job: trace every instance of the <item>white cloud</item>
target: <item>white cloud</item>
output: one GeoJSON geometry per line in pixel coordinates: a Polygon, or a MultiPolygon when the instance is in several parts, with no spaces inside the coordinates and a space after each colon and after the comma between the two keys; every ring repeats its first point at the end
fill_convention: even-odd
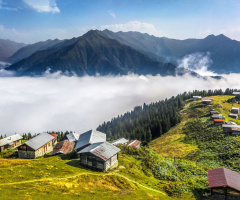
{"type": "Polygon", "coordinates": [[[47,12],[56,13],[60,13],[60,9],[58,7],[56,3],[56,0],[24,0],[25,3],[31,8],[37,11],[38,12],[47,12]]]}
{"type": "Polygon", "coordinates": [[[111,11],[109,11],[109,14],[114,18],[116,18],[115,14],[111,11]]]}
{"type": "Polygon", "coordinates": [[[178,77],[144,76],[133,75],[112,77],[69,77],[56,75],[38,78],[23,77],[19,78],[14,77],[0,78],[0,131],[3,135],[8,134],[30,132],[34,133],[46,131],[61,131],[70,130],[78,132],[82,132],[92,128],[96,128],[101,123],[127,111],[131,110],[134,106],[157,101],[176,95],[185,91],[208,89],[240,88],[240,84],[239,80],[240,74],[234,74],[226,75],[224,79],[218,80],[209,78],[206,80],[195,78],[190,76],[178,77]]]}
{"type": "Polygon", "coordinates": [[[103,25],[99,28],[102,29],[100,30],[107,29],[114,31],[114,32],[121,31],[125,32],[130,31],[135,31],[143,33],[147,33],[151,35],[160,36],[164,35],[163,34],[161,31],[157,30],[153,24],[141,22],[134,20],[136,21],[129,21],[128,23],[122,24],[103,25]]]}
{"type": "Polygon", "coordinates": [[[196,52],[198,53],[195,53],[187,55],[182,59],[178,61],[178,67],[179,67],[191,70],[197,73],[202,76],[213,76],[218,75],[213,72],[209,70],[209,68],[212,63],[212,61],[210,57],[210,52],[204,53],[196,52]]]}

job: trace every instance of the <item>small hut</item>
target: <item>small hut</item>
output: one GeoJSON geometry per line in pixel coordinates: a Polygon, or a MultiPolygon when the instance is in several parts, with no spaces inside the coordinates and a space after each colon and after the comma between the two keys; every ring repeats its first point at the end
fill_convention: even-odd
{"type": "Polygon", "coordinates": [[[52,142],[53,142],[53,146],[55,146],[57,143],[57,139],[58,135],[53,133],[49,134],[52,135],[54,138],[52,142]]]}
{"type": "Polygon", "coordinates": [[[223,131],[223,132],[227,133],[231,133],[234,131],[232,130],[236,130],[240,129],[240,126],[235,124],[224,124],[222,125],[223,131]]]}
{"type": "Polygon", "coordinates": [[[80,164],[87,167],[91,168],[98,171],[106,171],[110,169],[118,166],[118,154],[121,150],[115,146],[107,142],[98,142],[100,143],[95,143],[90,145],[78,152],[79,155],[80,153],[80,164]]]}
{"type": "Polygon", "coordinates": [[[20,134],[15,134],[13,135],[12,135],[8,137],[4,138],[0,140],[0,152],[11,149],[15,148],[21,145],[22,143],[22,138],[23,140],[22,136],[18,135],[20,134]]]}
{"type": "Polygon", "coordinates": [[[224,116],[221,114],[213,114],[212,117],[212,119],[224,119],[225,121],[225,116],[224,116]]]}
{"type": "Polygon", "coordinates": [[[238,119],[238,114],[236,114],[230,113],[229,116],[230,117],[234,119],[238,119]]]}
{"type": "Polygon", "coordinates": [[[220,112],[213,110],[215,111],[210,111],[210,115],[218,115],[219,113],[220,112]]]}
{"type": "Polygon", "coordinates": [[[220,125],[224,124],[224,119],[214,119],[214,125],[220,125]]]}
{"type": "Polygon", "coordinates": [[[201,100],[203,98],[200,96],[193,96],[193,100],[196,101],[197,100],[201,100]]]}
{"type": "Polygon", "coordinates": [[[124,138],[119,138],[121,139],[118,139],[112,142],[111,144],[115,145],[116,146],[122,144],[126,144],[130,141],[124,138]]]}
{"type": "Polygon", "coordinates": [[[211,191],[211,196],[215,198],[213,199],[229,199],[236,200],[240,199],[240,174],[238,173],[225,168],[219,168],[217,169],[210,170],[209,169],[208,174],[209,187],[211,191]]]}
{"type": "Polygon", "coordinates": [[[42,133],[31,139],[25,143],[18,147],[18,152],[19,158],[35,158],[41,156],[50,152],[53,150],[53,144],[52,140],[55,138],[53,136],[47,133],[42,133]]]}
{"type": "Polygon", "coordinates": [[[135,148],[140,149],[141,147],[140,148],[141,142],[141,141],[136,140],[132,140],[130,141],[125,145],[130,146],[131,146],[135,148]]]}
{"type": "Polygon", "coordinates": [[[232,106],[231,113],[235,114],[239,114],[239,108],[235,107],[233,107],[232,106]]]}

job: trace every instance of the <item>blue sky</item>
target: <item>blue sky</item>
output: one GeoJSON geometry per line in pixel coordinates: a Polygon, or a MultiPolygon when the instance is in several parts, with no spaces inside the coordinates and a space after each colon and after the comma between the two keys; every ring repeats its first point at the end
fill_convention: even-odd
{"type": "Polygon", "coordinates": [[[20,42],[31,43],[42,40],[58,38],[61,39],[77,37],[92,29],[103,29],[107,28],[114,31],[137,31],[161,37],[162,36],[179,39],[194,38],[203,38],[210,34],[224,34],[229,37],[240,41],[240,0],[0,0],[0,38],[5,39],[9,39],[20,42]]]}

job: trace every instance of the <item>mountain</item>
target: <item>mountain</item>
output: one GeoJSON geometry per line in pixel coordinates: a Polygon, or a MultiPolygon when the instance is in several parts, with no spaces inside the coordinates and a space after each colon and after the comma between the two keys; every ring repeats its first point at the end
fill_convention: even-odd
{"type": "Polygon", "coordinates": [[[115,75],[120,74],[127,74],[131,72],[138,74],[149,74],[174,75],[176,72],[176,67],[169,63],[164,63],[158,62],[141,53],[135,49],[126,45],[122,44],[115,39],[111,39],[101,32],[96,30],[95,31],[91,30],[82,36],[77,38],[66,40],[50,47],[50,48],[40,51],[38,51],[27,58],[16,63],[7,68],[7,70],[15,70],[18,76],[29,75],[41,75],[48,70],[51,72],[61,71],[70,74],[75,74],[79,76],[86,75],[94,75],[98,74],[102,75],[113,74],[115,75]]]}
{"type": "Polygon", "coordinates": [[[57,44],[62,42],[62,40],[54,39],[56,40],[50,40],[49,38],[49,40],[36,43],[26,46],[20,49],[16,52],[10,57],[6,60],[10,63],[15,63],[30,56],[36,52],[38,51],[45,50],[57,44]]]}
{"type": "Polygon", "coordinates": [[[164,37],[157,37],[137,32],[113,32],[108,30],[104,30],[103,33],[109,37],[117,40],[121,43],[128,45],[136,49],[149,56],[153,59],[164,62],[170,62],[176,65],[178,64],[178,60],[189,54],[193,54],[198,52],[205,53],[209,52],[212,63],[209,69],[217,73],[229,73],[233,72],[240,73],[240,42],[229,38],[223,35],[210,35],[203,39],[191,39],[181,40],[171,39],[164,37]]]}
{"type": "Polygon", "coordinates": [[[10,40],[8,40],[0,39],[0,61],[7,61],[7,58],[13,55],[16,51],[25,46],[26,46],[26,44],[14,42],[10,40]]]}

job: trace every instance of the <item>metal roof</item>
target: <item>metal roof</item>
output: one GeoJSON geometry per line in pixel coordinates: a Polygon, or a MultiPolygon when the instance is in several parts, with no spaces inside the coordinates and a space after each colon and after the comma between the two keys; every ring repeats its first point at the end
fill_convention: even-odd
{"type": "Polygon", "coordinates": [[[75,149],[79,149],[83,147],[88,144],[94,144],[92,143],[102,142],[106,141],[106,134],[95,130],[90,130],[86,132],[81,134],[76,145],[75,149]]]}
{"type": "Polygon", "coordinates": [[[40,148],[46,144],[47,143],[53,140],[54,138],[53,136],[47,133],[44,133],[40,134],[26,142],[25,144],[32,148],[32,149],[36,150],[40,148]]]}
{"type": "Polygon", "coordinates": [[[234,122],[228,121],[224,122],[228,125],[238,125],[234,122]]]}
{"type": "Polygon", "coordinates": [[[55,138],[59,137],[58,136],[57,134],[52,133],[49,135],[51,135],[55,138]]]}
{"type": "Polygon", "coordinates": [[[129,142],[130,141],[124,138],[120,138],[116,140],[111,143],[111,144],[116,145],[121,144],[125,144],[129,142]]]}
{"type": "Polygon", "coordinates": [[[237,107],[232,107],[232,110],[239,110],[239,108],[237,107]]]}
{"type": "Polygon", "coordinates": [[[61,153],[65,154],[68,153],[72,152],[74,148],[75,143],[67,140],[63,140],[65,141],[62,141],[56,144],[55,149],[54,147],[52,154],[50,155],[53,155],[61,153]]]}
{"type": "Polygon", "coordinates": [[[210,188],[221,187],[227,186],[234,189],[238,191],[240,191],[240,174],[238,173],[225,168],[219,168],[217,169],[209,170],[208,173],[209,186],[210,188]]]}
{"type": "Polygon", "coordinates": [[[23,139],[22,136],[18,135],[20,134],[15,134],[13,135],[12,135],[8,137],[4,138],[0,140],[0,146],[9,145],[13,144],[14,141],[19,141],[17,140],[23,139]]]}
{"type": "Polygon", "coordinates": [[[113,156],[117,154],[117,153],[121,151],[120,149],[113,145],[108,142],[104,141],[106,142],[100,142],[92,144],[89,146],[78,152],[78,154],[85,153],[91,153],[105,161],[109,159],[113,156]]]}
{"type": "Polygon", "coordinates": [[[137,147],[140,143],[141,145],[141,142],[137,140],[132,140],[128,142],[127,145],[128,146],[137,147]]]}
{"type": "Polygon", "coordinates": [[[69,141],[73,142],[78,141],[80,135],[81,134],[77,133],[73,132],[75,133],[70,133],[67,135],[66,136],[69,141]]]}
{"type": "Polygon", "coordinates": [[[240,125],[232,124],[223,124],[222,127],[225,128],[240,128],[240,125]]]}
{"type": "Polygon", "coordinates": [[[240,93],[240,92],[233,92],[233,95],[239,95],[240,93]]]}

